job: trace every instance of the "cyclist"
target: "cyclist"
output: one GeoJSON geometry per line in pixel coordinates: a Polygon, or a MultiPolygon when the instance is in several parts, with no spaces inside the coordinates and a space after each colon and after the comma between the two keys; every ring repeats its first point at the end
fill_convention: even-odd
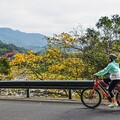
{"type": "Polygon", "coordinates": [[[112,101],[108,106],[112,108],[119,105],[117,103],[116,101],[113,93],[112,92],[112,91],[115,87],[120,81],[120,71],[119,64],[114,61],[118,58],[117,57],[115,54],[109,54],[109,59],[110,63],[106,66],[108,67],[106,67],[102,70],[94,74],[94,76],[102,76],[108,73],[110,74],[110,76],[106,78],[103,79],[105,83],[107,83],[109,86],[108,91],[111,97],[112,101]]]}

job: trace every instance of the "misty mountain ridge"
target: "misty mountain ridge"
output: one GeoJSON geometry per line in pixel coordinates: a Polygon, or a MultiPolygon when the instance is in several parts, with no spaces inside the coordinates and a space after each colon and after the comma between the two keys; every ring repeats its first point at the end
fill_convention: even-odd
{"type": "Polygon", "coordinates": [[[28,50],[20,47],[18,47],[12,44],[8,44],[4,43],[1,41],[0,42],[0,58],[3,54],[4,55],[10,52],[22,53],[26,53],[27,51],[28,50]]]}
{"type": "Polygon", "coordinates": [[[46,46],[47,44],[47,40],[45,39],[45,35],[44,35],[37,33],[28,33],[22,32],[18,30],[14,30],[10,28],[0,28],[0,40],[5,43],[9,44],[13,44],[19,47],[23,47],[27,49],[39,50],[46,46]]]}

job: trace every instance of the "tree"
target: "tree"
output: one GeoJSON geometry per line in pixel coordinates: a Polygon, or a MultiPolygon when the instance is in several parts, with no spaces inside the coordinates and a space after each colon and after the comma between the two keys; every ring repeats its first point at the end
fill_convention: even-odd
{"type": "Polygon", "coordinates": [[[112,46],[113,41],[120,40],[120,16],[118,15],[114,15],[110,18],[106,16],[105,17],[101,17],[96,24],[96,26],[99,30],[101,35],[100,36],[100,40],[103,41],[107,42],[108,43],[107,50],[108,48],[107,53],[109,54],[111,52],[112,46]]]}
{"type": "Polygon", "coordinates": [[[7,79],[11,79],[15,77],[13,76],[9,62],[7,58],[0,58],[0,80],[7,79]]]}
{"type": "Polygon", "coordinates": [[[0,58],[0,73],[6,75],[10,73],[10,66],[8,61],[7,58],[0,58]]]}
{"type": "Polygon", "coordinates": [[[41,79],[42,81],[43,77],[41,73],[37,71],[37,68],[40,66],[37,66],[41,63],[39,62],[42,62],[43,58],[41,55],[35,55],[32,50],[30,50],[26,53],[28,54],[23,53],[19,53],[15,55],[15,57],[10,63],[11,66],[14,72],[14,74],[17,74],[14,76],[19,77],[21,74],[23,78],[24,77],[27,77],[29,79],[41,79]]]}

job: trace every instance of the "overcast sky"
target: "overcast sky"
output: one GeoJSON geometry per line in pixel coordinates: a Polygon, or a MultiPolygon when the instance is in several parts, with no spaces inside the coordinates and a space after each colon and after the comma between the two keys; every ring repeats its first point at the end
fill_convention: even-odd
{"type": "Polygon", "coordinates": [[[15,30],[19,30],[25,32],[40,33],[46,35],[51,36],[54,34],[59,34],[63,32],[68,32],[80,25],[87,28],[91,27],[95,27],[96,22],[103,16],[107,16],[110,17],[115,14],[116,14],[120,15],[120,0],[0,0],[0,27],[9,27],[15,30]]]}

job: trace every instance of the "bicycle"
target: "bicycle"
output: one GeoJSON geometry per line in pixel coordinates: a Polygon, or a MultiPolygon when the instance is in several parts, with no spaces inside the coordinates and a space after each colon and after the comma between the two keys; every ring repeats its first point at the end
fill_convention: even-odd
{"type": "MultiPolygon", "coordinates": [[[[108,92],[105,88],[104,86],[108,86],[103,80],[99,80],[97,77],[96,80],[95,80],[93,88],[89,87],[84,89],[81,93],[81,100],[84,105],[89,108],[94,108],[98,107],[101,103],[102,99],[102,95],[110,102],[112,101],[110,96],[108,92]]],[[[116,100],[118,104],[119,107],[120,105],[120,87],[118,86],[116,86],[113,91],[116,96],[115,95],[116,99],[116,100]]]]}

